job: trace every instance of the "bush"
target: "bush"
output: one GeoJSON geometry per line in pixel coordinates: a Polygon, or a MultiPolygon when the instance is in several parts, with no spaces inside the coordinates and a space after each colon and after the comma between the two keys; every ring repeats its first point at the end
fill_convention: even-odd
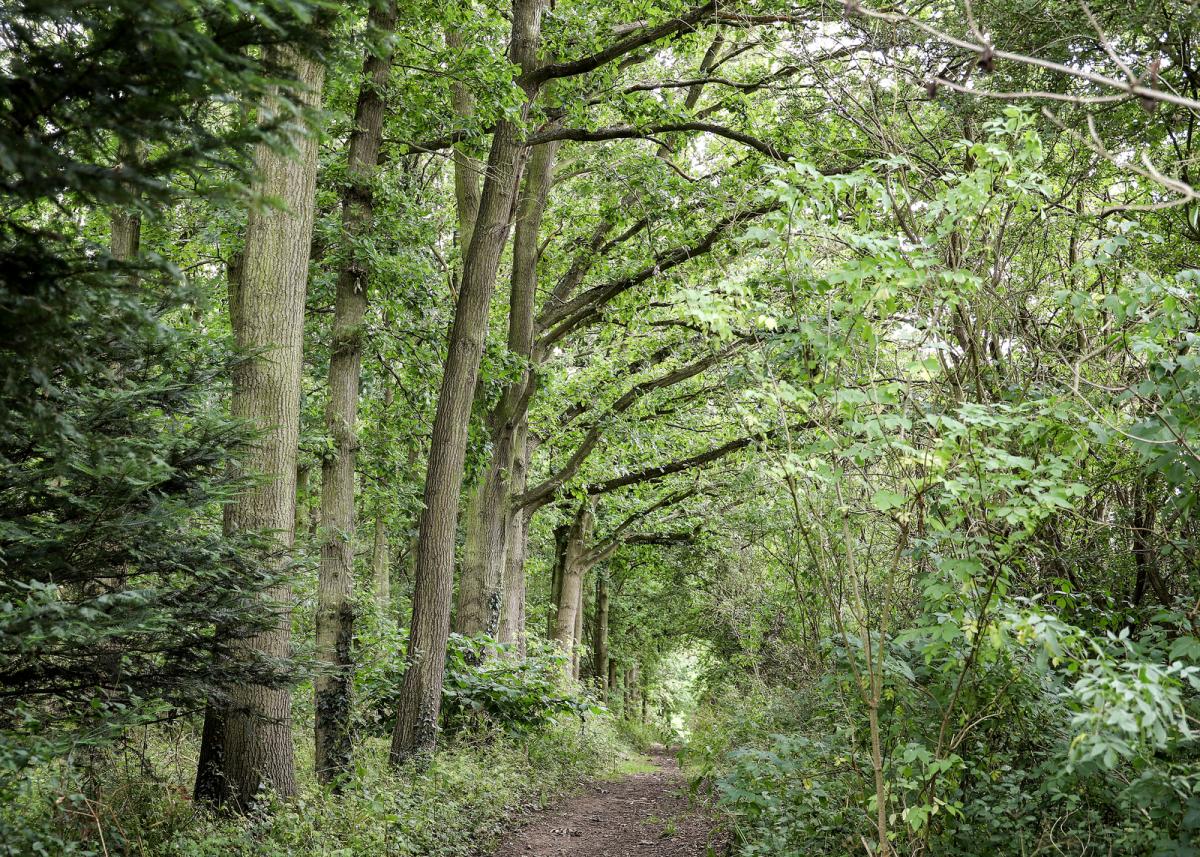
{"type": "MultiPolygon", "coordinates": [[[[487,636],[467,637],[452,633],[449,644],[443,690],[442,728],[451,734],[482,727],[520,734],[547,727],[564,715],[583,719],[589,714],[600,714],[604,709],[565,677],[565,656],[553,645],[532,643],[526,659],[517,658],[510,648],[487,636]]],[[[355,682],[357,721],[361,729],[369,734],[388,735],[392,729],[404,672],[408,632],[385,617],[368,612],[359,624],[358,661],[355,682]]]]}

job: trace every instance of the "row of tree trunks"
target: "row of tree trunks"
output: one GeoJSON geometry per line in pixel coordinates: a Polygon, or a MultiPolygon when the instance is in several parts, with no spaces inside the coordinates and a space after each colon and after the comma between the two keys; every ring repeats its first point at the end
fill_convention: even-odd
{"type": "MultiPolygon", "coordinates": [[[[499,261],[507,241],[524,154],[524,115],[496,122],[480,200],[479,211],[464,258],[462,282],[448,344],[447,357],[432,430],[417,548],[410,641],[390,756],[397,763],[414,756],[431,754],[436,745],[453,587],[454,547],[469,422],[487,329],[489,307],[496,280],[499,261]]],[[[535,68],[542,16],[547,0],[514,0],[509,60],[523,71],[527,113],[540,85],[525,74],[535,68]]]]}
{"type": "Polygon", "coordinates": [[[503,577],[508,554],[508,537],[513,531],[514,470],[525,451],[518,449],[517,434],[525,428],[530,387],[537,284],[538,239],[559,143],[534,146],[517,206],[514,235],[507,348],[527,368],[507,386],[486,420],[491,438],[491,458],[481,479],[474,485],[465,518],[465,544],[460,576],[458,611],[454,622],[457,633],[497,635],[503,604],[503,577]]]}
{"type": "Polygon", "coordinates": [[[350,717],[353,666],[351,653],[354,628],[353,567],[356,526],[354,510],[359,393],[369,272],[366,264],[354,251],[355,245],[370,228],[374,213],[373,179],[383,135],[385,106],[382,94],[391,69],[391,34],[395,28],[397,14],[395,2],[372,6],[367,25],[382,37],[383,54],[367,53],[348,146],[347,182],[342,196],[341,233],[346,253],[338,271],[328,383],[329,396],[324,420],[334,446],[322,464],[320,555],[316,617],[316,652],[322,667],[315,680],[315,769],[319,782],[335,782],[349,769],[351,748],[350,717]]]}
{"type": "MultiPolygon", "coordinates": [[[[519,604],[516,591],[523,590],[524,540],[529,518],[542,504],[533,505],[523,512],[512,508],[514,499],[525,492],[524,481],[518,486],[511,472],[519,458],[513,438],[518,426],[524,426],[536,380],[531,376],[546,355],[535,348],[537,275],[540,232],[561,140],[533,146],[518,204],[513,248],[508,347],[511,354],[524,362],[527,370],[507,388],[488,418],[493,453],[482,478],[473,488],[464,524],[466,536],[454,630],[464,634],[493,633],[498,625],[501,642],[509,642],[523,635],[523,594],[519,604]],[[520,556],[514,572],[522,578],[509,586],[504,580],[506,557],[520,556]],[[520,545],[515,544],[518,517],[522,517],[520,545]]],[[[582,578],[588,568],[577,568],[579,595],[572,602],[562,599],[563,565],[560,560],[554,567],[547,635],[568,650],[572,676],[579,678],[584,592],[582,578]],[[566,647],[558,623],[564,611],[574,617],[572,644],[566,647]]],[[[474,213],[478,206],[472,192],[480,168],[458,147],[455,151],[456,192],[464,235],[474,227],[474,213]]],[[[469,94],[454,91],[453,100],[456,112],[465,117],[473,108],[469,94]]],[[[721,42],[719,36],[710,47],[700,67],[703,72],[715,61],[721,42]]],[[[686,104],[690,110],[696,104],[703,86],[689,86],[686,104]]],[[[575,593],[575,579],[568,581],[568,592],[575,593]]],[[[658,156],[668,158],[669,151],[664,145],[658,156]]],[[[586,549],[586,536],[580,546],[586,549]]]]}
{"type": "MultiPolygon", "coordinates": [[[[298,128],[291,136],[295,154],[286,155],[261,145],[256,153],[256,197],[279,199],[280,207],[255,207],[249,215],[240,276],[231,277],[230,316],[239,352],[246,356],[233,372],[231,415],[258,427],[259,433],[247,449],[239,465],[264,478],[225,509],[225,531],[251,530],[272,535],[273,542],[259,560],[282,572],[289,562],[295,534],[296,468],[299,429],[304,313],[314,213],[318,139],[298,128]]],[[[295,794],[296,784],[291,723],[291,692],[287,686],[242,685],[232,688],[225,699],[213,699],[206,714],[195,797],[243,810],[251,807],[267,787],[284,796],[295,794]]],[[[265,594],[262,610],[274,620],[271,627],[237,643],[271,659],[285,659],[291,655],[291,591],[279,585],[265,594]]],[[[325,72],[323,64],[288,46],[277,46],[272,57],[298,81],[297,97],[306,107],[319,108],[325,72]]],[[[268,100],[261,112],[268,118],[275,106],[268,100]]]]}

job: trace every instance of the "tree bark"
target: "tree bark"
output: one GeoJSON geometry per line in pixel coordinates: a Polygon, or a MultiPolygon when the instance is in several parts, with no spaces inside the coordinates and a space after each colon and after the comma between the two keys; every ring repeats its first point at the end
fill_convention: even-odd
{"type": "MultiPolygon", "coordinates": [[[[436,745],[449,626],[453,579],[454,544],[470,414],[487,328],[488,312],[498,267],[511,223],[523,148],[523,118],[498,120],[493,136],[478,218],[464,262],[463,280],[450,335],[443,379],[433,426],[417,549],[410,642],[390,755],[393,764],[413,756],[431,754],[436,745]]],[[[509,59],[524,71],[534,68],[545,0],[515,0],[509,59]]],[[[526,87],[526,107],[538,92],[536,83],[526,87]]]]}
{"type": "MultiPolygon", "coordinates": [[[[282,208],[254,208],[249,214],[241,279],[230,307],[237,347],[246,357],[233,372],[231,415],[258,427],[261,433],[248,446],[241,465],[264,478],[225,509],[225,531],[252,530],[270,535],[274,542],[261,560],[281,572],[286,569],[294,542],[296,474],[305,301],[314,212],[317,153],[317,136],[297,130],[293,135],[294,153],[285,155],[262,145],[256,153],[258,196],[280,199],[282,208]]],[[[201,747],[206,783],[197,782],[198,797],[229,802],[237,811],[251,809],[266,788],[288,797],[296,792],[291,722],[291,692],[289,687],[247,684],[232,687],[225,710],[213,714],[221,723],[206,724],[204,732],[210,741],[221,737],[222,751],[201,747]],[[225,780],[225,786],[209,791],[213,778],[225,780]]],[[[273,626],[236,643],[271,659],[285,659],[291,655],[291,591],[281,583],[264,594],[262,609],[272,614],[273,626]]],[[[288,46],[273,48],[279,64],[290,71],[298,82],[297,98],[307,107],[319,107],[325,70],[322,64],[288,46]]],[[[263,105],[263,114],[271,114],[273,104],[263,105]]]]}
{"type": "MultiPolygon", "coordinates": [[[[503,597],[499,633],[499,642],[515,646],[518,657],[524,657],[526,649],[525,608],[526,583],[525,568],[529,516],[523,509],[507,509],[508,526],[506,566],[503,583],[503,597]]],[[[527,421],[523,419],[518,427],[514,442],[511,492],[515,494],[525,491],[530,452],[527,421]]]]}
{"type": "Polygon", "coordinates": [[[484,474],[472,491],[465,522],[466,538],[459,587],[459,602],[454,629],[459,633],[497,635],[500,620],[507,537],[509,533],[513,470],[516,456],[515,435],[524,423],[533,381],[529,367],[533,345],[537,280],[538,234],[552,178],[557,143],[534,148],[517,207],[511,280],[508,341],[508,351],[527,368],[508,386],[486,420],[492,440],[492,456],[484,474]]]}
{"type": "Polygon", "coordinates": [[[376,603],[382,610],[387,611],[391,609],[391,587],[390,582],[391,556],[385,516],[382,511],[378,511],[375,516],[371,564],[373,585],[376,603]]]}
{"type": "Polygon", "coordinates": [[[608,688],[609,676],[609,624],[610,596],[607,580],[604,574],[598,573],[596,577],[596,615],[593,636],[593,668],[597,686],[603,698],[608,688]]]}
{"type": "Polygon", "coordinates": [[[572,665],[572,677],[578,681],[581,677],[584,619],[586,600],[586,592],[585,579],[588,568],[587,564],[582,564],[579,576],[578,593],[575,606],[575,622],[573,630],[571,651],[572,665]]]}
{"type": "Polygon", "coordinates": [[[505,431],[499,447],[494,446],[490,462],[484,474],[472,488],[466,511],[466,535],[460,573],[458,608],[453,629],[458,633],[470,636],[484,634],[495,637],[498,633],[502,602],[502,581],[508,531],[509,470],[511,463],[511,433],[505,431]]]}
{"type": "Polygon", "coordinates": [[[577,626],[580,613],[582,581],[586,570],[586,547],[590,537],[592,518],[590,504],[585,503],[580,509],[567,534],[561,562],[561,582],[554,630],[552,638],[567,657],[567,676],[576,676],[577,661],[574,654],[577,626]]]}
{"type": "MultiPolygon", "coordinates": [[[[110,225],[110,255],[118,261],[127,262],[136,257],[140,252],[141,220],[140,214],[135,210],[118,209],[112,213],[110,225]]],[[[138,143],[122,139],[119,145],[119,169],[137,168],[141,160],[138,143]]]]}
{"type": "Polygon", "coordinates": [[[382,141],[385,107],[382,92],[387,83],[391,66],[390,36],[396,24],[396,5],[372,5],[368,28],[386,37],[384,53],[377,55],[368,48],[349,141],[347,183],[342,195],[341,228],[344,256],[338,272],[329,373],[329,396],[325,416],[326,428],[333,440],[333,448],[322,464],[321,547],[316,615],[316,653],[324,668],[315,678],[315,769],[319,782],[334,782],[349,769],[351,749],[350,718],[353,667],[351,653],[354,629],[353,566],[356,529],[354,510],[358,403],[369,273],[355,246],[373,221],[373,189],[371,183],[382,141]]]}

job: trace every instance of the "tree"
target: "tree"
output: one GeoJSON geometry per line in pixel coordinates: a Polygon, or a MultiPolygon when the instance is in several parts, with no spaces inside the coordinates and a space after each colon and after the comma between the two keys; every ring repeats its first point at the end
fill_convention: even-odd
{"type": "Polygon", "coordinates": [[[41,755],[65,756],[77,745],[104,746],[131,726],[161,718],[172,709],[193,710],[228,680],[277,687],[292,680],[286,659],[266,662],[249,643],[274,625],[253,603],[280,584],[278,570],[253,559],[266,548],[260,531],[219,534],[212,513],[248,489],[248,480],[226,468],[249,438],[244,425],[225,416],[212,394],[221,388],[225,356],[217,345],[185,328],[197,293],[175,268],[146,248],[145,223],[158,224],[191,176],[222,176],[190,192],[214,198],[244,180],[249,143],[278,143],[274,129],[196,110],[236,94],[266,95],[269,81],[262,64],[248,58],[281,35],[298,38],[307,6],[262,4],[251,11],[203,2],[166,2],[149,9],[139,3],[59,6],[23,2],[6,11],[0,30],[10,62],[0,80],[0,147],[5,153],[5,189],[10,198],[0,230],[4,278],[0,293],[0,325],[3,329],[2,518],[5,665],[0,682],[13,705],[4,732],[5,769],[18,774],[41,755]],[[91,240],[93,223],[109,221],[107,250],[91,240]]]}
{"type": "MultiPolygon", "coordinates": [[[[239,462],[243,472],[256,475],[258,483],[225,509],[225,532],[232,535],[245,531],[270,533],[273,541],[260,553],[260,561],[280,573],[286,571],[295,535],[296,478],[305,301],[315,202],[317,139],[304,125],[304,115],[280,116],[287,104],[272,92],[259,105],[265,119],[287,121],[292,151],[284,152],[261,144],[255,153],[257,205],[250,210],[239,274],[231,278],[230,317],[238,349],[244,356],[234,370],[230,414],[256,428],[256,436],[239,462]]],[[[286,797],[296,792],[290,687],[247,683],[230,686],[228,697],[209,704],[195,792],[198,798],[244,811],[252,807],[268,789],[286,797]]],[[[287,659],[291,651],[291,593],[283,582],[259,597],[257,607],[272,618],[268,628],[238,644],[266,658],[287,659]]],[[[325,68],[320,60],[289,44],[272,48],[271,59],[294,80],[296,104],[301,110],[319,108],[325,68]]]]}
{"type": "MultiPolygon", "coordinates": [[[[344,258],[338,273],[326,424],[335,446],[322,463],[322,543],[316,620],[317,654],[328,672],[317,676],[315,715],[316,771],[324,783],[347,772],[350,760],[351,646],[354,622],[353,587],[355,533],[355,464],[358,441],[356,428],[359,404],[359,378],[366,335],[365,324],[369,271],[356,246],[372,224],[373,189],[371,183],[383,136],[385,106],[384,93],[391,67],[392,37],[397,15],[395,2],[388,0],[381,6],[373,6],[367,22],[373,37],[383,40],[378,52],[368,49],[348,146],[348,180],[342,195],[342,237],[344,258]]],[[[376,522],[376,545],[376,578],[387,579],[386,534],[376,522]]]]}

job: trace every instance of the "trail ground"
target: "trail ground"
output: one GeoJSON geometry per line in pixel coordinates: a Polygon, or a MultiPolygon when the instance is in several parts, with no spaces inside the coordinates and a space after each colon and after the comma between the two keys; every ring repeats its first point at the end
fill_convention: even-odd
{"type": "Polygon", "coordinates": [[[599,780],[586,784],[583,791],[536,815],[523,827],[509,834],[491,857],[684,857],[704,857],[725,852],[703,807],[688,799],[686,782],[673,755],[660,748],[650,753],[645,763],[613,780],[599,780]]]}

